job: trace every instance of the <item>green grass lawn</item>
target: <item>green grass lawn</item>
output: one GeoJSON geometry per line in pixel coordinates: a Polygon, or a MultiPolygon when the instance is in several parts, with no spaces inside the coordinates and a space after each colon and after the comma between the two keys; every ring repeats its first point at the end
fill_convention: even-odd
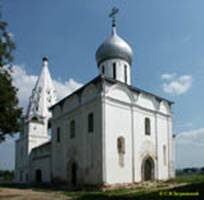
{"type": "Polygon", "coordinates": [[[31,189],[34,191],[40,192],[39,191],[48,193],[51,192],[58,192],[59,194],[63,194],[70,198],[68,199],[85,200],[118,200],[122,199],[135,200],[178,200],[186,199],[195,200],[204,200],[204,174],[196,174],[192,175],[178,176],[173,180],[171,180],[164,182],[158,182],[154,184],[148,184],[138,185],[135,187],[127,189],[128,188],[124,188],[106,191],[96,190],[85,190],[69,192],[60,188],[48,187],[45,185],[32,186],[26,185],[18,185],[10,183],[11,184],[0,184],[0,192],[5,188],[21,189],[22,190],[31,189]],[[177,196],[180,195],[187,195],[187,193],[192,194],[197,194],[197,196],[177,196]]]}
{"type": "Polygon", "coordinates": [[[127,199],[134,200],[132,199],[143,200],[168,200],[170,199],[175,200],[179,199],[180,200],[184,199],[199,200],[204,200],[204,174],[197,174],[195,175],[191,175],[179,176],[174,180],[172,180],[165,182],[158,183],[150,187],[151,186],[144,186],[132,189],[121,189],[108,191],[102,192],[104,191],[87,191],[69,192],[65,192],[66,195],[73,198],[73,199],[82,200],[106,200],[104,199],[110,200],[114,200],[127,199]],[[173,189],[172,186],[177,186],[173,189]],[[190,195],[197,195],[195,196],[189,196],[190,195]]]}

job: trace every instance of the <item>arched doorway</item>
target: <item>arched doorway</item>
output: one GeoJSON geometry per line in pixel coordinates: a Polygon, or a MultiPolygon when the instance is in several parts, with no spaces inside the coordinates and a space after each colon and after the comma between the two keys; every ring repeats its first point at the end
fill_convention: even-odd
{"type": "Polygon", "coordinates": [[[36,182],[38,183],[42,182],[42,173],[40,169],[39,169],[37,170],[36,171],[36,182]]]}
{"type": "Polygon", "coordinates": [[[71,165],[71,182],[72,186],[76,186],[77,184],[77,165],[74,161],[71,165]]]}
{"type": "Polygon", "coordinates": [[[142,177],[143,181],[153,181],[154,179],[154,163],[153,159],[149,156],[149,157],[144,158],[142,165],[142,177]]]}

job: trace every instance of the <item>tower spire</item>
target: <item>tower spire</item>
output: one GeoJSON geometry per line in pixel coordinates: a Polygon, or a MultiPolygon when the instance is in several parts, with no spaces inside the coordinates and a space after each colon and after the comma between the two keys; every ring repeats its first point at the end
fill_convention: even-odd
{"type": "Polygon", "coordinates": [[[34,117],[36,117],[44,119],[48,119],[50,116],[49,107],[53,105],[56,101],[55,90],[52,81],[49,71],[48,66],[48,59],[47,57],[43,57],[42,62],[42,67],[41,72],[39,76],[35,86],[32,92],[32,95],[31,95],[27,113],[27,116],[28,120],[34,117]]]}

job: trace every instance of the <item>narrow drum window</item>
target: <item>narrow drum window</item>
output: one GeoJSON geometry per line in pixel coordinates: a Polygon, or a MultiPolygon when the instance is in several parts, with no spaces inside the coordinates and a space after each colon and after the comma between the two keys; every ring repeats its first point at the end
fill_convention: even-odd
{"type": "Polygon", "coordinates": [[[105,69],[103,64],[101,69],[103,76],[105,73],[105,69]]]}
{"type": "Polygon", "coordinates": [[[113,63],[113,79],[116,79],[116,63],[113,63]]]}
{"type": "Polygon", "coordinates": [[[71,120],[70,125],[70,138],[74,138],[75,136],[75,120],[71,120]]]}
{"type": "Polygon", "coordinates": [[[60,128],[59,126],[57,129],[57,142],[59,143],[61,138],[60,137],[60,133],[61,135],[60,131],[61,133],[60,128]]]}
{"type": "Polygon", "coordinates": [[[47,132],[48,130],[48,135],[52,136],[51,135],[52,133],[51,123],[52,122],[48,121],[48,128],[47,132]]]}
{"type": "Polygon", "coordinates": [[[150,135],[151,133],[151,123],[149,118],[145,118],[145,135],[150,135]]]}
{"type": "Polygon", "coordinates": [[[93,113],[89,113],[88,118],[88,132],[90,133],[94,131],[94,114],[93,113]]]}
{"type": "Polygon", "coordinates": [[[125,65],[124,68],[124,78],[126,84],[127,82],[127,65],[125,65]]]}

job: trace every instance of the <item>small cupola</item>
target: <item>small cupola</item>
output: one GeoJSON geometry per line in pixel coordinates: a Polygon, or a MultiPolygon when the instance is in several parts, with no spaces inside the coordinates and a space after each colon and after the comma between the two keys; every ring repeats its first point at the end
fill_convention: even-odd
{"type": "Polygon", "coordinates": [[[113,8],[111,14],[108,16],[112,17],[112,32],[111,36],[104,41],[99,47],[96,52],[96,61],[101,73],[110,78],[112,78],[128,84],[130,84],[130,68],[132,64],[133,54],[133,53],[132,49],[128,43],[117,34],[115,16],[117,12],[118,14],[118,10],[117,8],[113,8]]]}

